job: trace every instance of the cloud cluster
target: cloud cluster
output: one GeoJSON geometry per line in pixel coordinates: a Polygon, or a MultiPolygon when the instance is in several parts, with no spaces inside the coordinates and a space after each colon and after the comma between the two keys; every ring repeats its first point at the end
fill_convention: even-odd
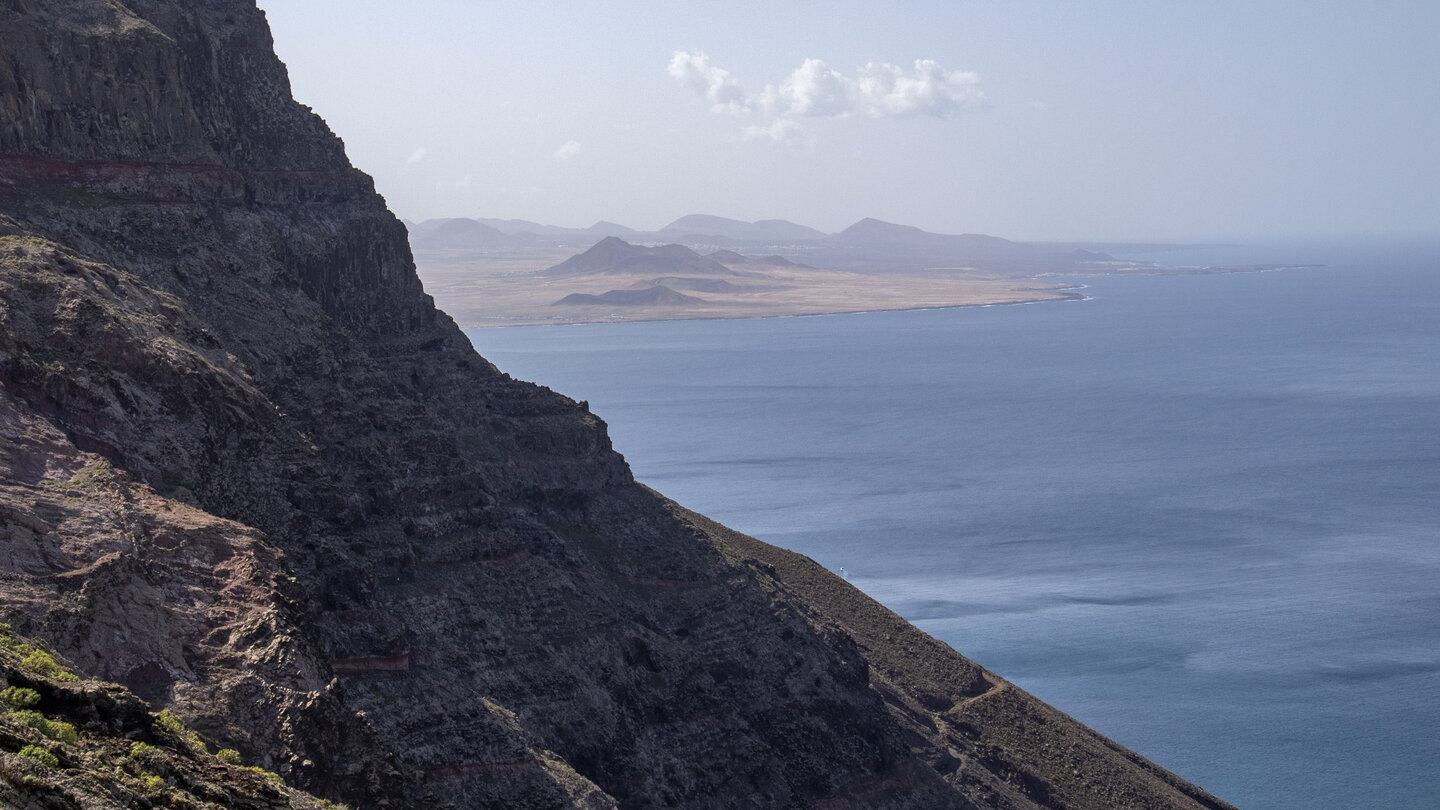
{"type": "Polygon", "coordinates": [[[705,53],[676,51],[667,72],[709,103],[713,113],[763,122],[745,127],[741,133],[748,138],[788,139],[801,131],[796,119],[810,117],[841,118],[853,116],[884,118],[925,116],[942,117],[987,105],[976,73],[947,69],[932,60],[916,60],[911,73],[888,63],[869,63],[851,75],[842,74],[818,59],[807,59],[779,84],[770,84],[757,94],[747,94],[729,71],[712,65],[705,53]]]}
{"type": "Polygon", "coordinates": [[[750,112],[753,102],[749,99],[729,72],[720,68],[711,66],[707,55],[700,52],[686,52],[676,51],[667,69],[671,76],[683,82],[693,91],[711,103],[713,112],[742,117],[750,112]]]}

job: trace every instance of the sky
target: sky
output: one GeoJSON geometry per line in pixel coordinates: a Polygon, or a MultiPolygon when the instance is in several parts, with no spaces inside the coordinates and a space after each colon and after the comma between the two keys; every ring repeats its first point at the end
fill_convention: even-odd
{"type": "Polygon", "coordinates": [[[261,0],[297,99],[322,114],[398,215],[406,218],[491,217],[582,227],[603,220],[654,230],[685,214],[710,214],[748,221],[778,217],[833,233],[867,216],[945,233],[983,233],[1028,240],[1142,240],[1375,235],[1440,235],[1440,4],[1433,0],[1142,2],[1054,0],[615,2],[448,0],[261,0]]]}

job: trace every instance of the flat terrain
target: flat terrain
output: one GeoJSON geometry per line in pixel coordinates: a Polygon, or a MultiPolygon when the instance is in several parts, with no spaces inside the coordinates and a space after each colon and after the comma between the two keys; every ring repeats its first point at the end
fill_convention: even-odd
{"type": "Polygon", "coordinates": [[[716,318],[747,318],[998,304],[1075,298],[1071,286],[1039,284],[1029,280],[986,277],[955,278],[895,273],[871,274],[829,270],[757,260],[726,264],[729,275],[675,276],[650,270],[618,271],[561,276],[545,275],[541,272],[576,254],[574,249],[415,250],[418,270],[428,292],[462,327],[475,327],[716,318]],[[693,300],[677,303],[622,303],[628,299],[644,300],[635,293],[660,286],[693,300]],[[597,296],[614,291],[619,303],[557,303],[573,294],[597,296]]]}

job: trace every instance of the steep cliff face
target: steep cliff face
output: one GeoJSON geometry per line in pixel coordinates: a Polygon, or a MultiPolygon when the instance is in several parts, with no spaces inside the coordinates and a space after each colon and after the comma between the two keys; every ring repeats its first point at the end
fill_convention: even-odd
{"type": "Polygon", "coordinates": [[[49,643],[90,676],[116,682],[182,717],[204,737],[324,798],[387,807],[1220,807],[1221,803],[999,681],[804,559],[725,530],[636,484],[596,417],[571,399],[510,378],[479,357],[420,287],[402,228],[320,119],[293,101],[261,13],[247,0],[0,0],[0,618],[49,643]]]}

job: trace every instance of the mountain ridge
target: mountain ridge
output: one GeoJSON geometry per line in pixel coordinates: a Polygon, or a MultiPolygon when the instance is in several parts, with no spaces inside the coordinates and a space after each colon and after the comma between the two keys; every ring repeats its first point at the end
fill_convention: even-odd
{"type": "Polygon", "coordinates": [[[942,234],[867,217],[832,235],[784,220],[760,220],[752,223],[710,215],[686,215],[655,231],[639,231],[602,220],[589,228],[567,228],[515,220],[440,219],[408,224],[413,246],[418,252],[593,247],[596,236],[624,238],[627,242],[656,245],[677,244],[699,251],[718,251],[859,272],[964,272],[999,273],[1007,277],[1024,277],[1056,272],[1084,271],[1087,262],[1115,260],[1105,250],[1141,251],[1167,249],[1164,245],[1022,242],[981,234],[942,234]],[[464,236],[445,237],[447,228],[458,235],[470,233],[460,223],[474,222],[498,230],[484,239],[464,236]]]}

